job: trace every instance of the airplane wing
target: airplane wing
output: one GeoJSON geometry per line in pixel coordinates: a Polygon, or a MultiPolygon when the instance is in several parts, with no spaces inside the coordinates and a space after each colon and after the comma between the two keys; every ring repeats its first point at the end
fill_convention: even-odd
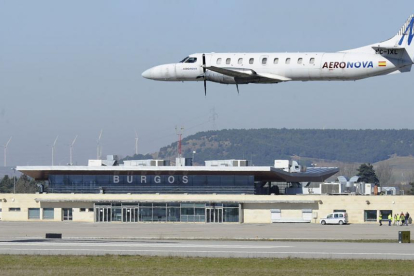
{"type": "Polygon", "coordinates": [[[205,68],[208,70],[215,72],[232,77],[243,79],[253,79],[262,78],[271,80],[275,82],[280,82],[289,81],[292,79],[281,76],[273,74],[267,73],[258,73],[251,69],[239,68],[230,68],[228,67],[224,68],[212,66],[206,66],[205,68]]]}

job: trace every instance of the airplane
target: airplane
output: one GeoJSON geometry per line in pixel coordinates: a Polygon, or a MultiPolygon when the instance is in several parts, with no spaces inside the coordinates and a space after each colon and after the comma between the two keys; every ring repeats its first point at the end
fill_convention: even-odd
{"type": "Polygon", "coordinates": [[[235,84],[239,93],[239,84],[259,83],[270,84],[292,81],[354,81],[376,76],[388,75],[409,72],[414,62],[414,13],[394,37],[386,41],[354,49],[330,53],[317,52],[301,53],[199,53],[190,55],[178,63],[168,64],[152,67],[141,74],[144,78],[161,81],[204,81],[205,96],[207,92],[206,81],[224,84],[235,84]]]}

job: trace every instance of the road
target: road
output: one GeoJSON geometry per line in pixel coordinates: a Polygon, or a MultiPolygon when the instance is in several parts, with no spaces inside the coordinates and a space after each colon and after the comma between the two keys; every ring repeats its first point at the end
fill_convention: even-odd
{"type": "Polygon", "coordinates": [[[189,241],[145,240],[141,241],[137,240],[67,240],[24,239],[22,240],[0,240],[0,254],[22,254],[45,255],[103,255],[107,254],[120,255],[135,255],[197,257],[238,257],[251,258],[255,257],[278,258],[323,258],[346,259],[381,259],[414,260],[414,244],[358,243],[320,242],[292,242],[246,241],[189,241]]]}

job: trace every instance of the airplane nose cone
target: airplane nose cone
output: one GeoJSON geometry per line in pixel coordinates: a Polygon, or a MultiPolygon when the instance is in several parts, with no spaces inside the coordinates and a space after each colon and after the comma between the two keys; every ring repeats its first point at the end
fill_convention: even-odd
{"type": "Polygon", "coordinates": [[[162,65],[153,67],[143,72],[142,75],[145,78],[153,80],[167,81],[171,80],[175,80],[175,64],[165,64],[167,65],[162,65]]]}
{"type": "Polygon", "coordinates": [[[142,73],[142,77],[146,78],[147,79],[151,79],[152,76],[151,69],[149,69],[147,70],[142,73]]]}

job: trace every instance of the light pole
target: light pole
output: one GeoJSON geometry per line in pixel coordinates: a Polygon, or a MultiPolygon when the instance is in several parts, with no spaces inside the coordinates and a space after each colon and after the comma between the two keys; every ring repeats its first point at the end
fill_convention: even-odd
{"type": "Polygon", "coordinates": [[[194,160],[196,152],[197,151],[193,151],[192,162],[194,165],[194,160]]]}
{"type": "Polygon", "coordinates": [[[15,194],[16,192],[16,177],[15,176],[16,170],[17,169],[13,168],[12,169],[14,173],[13,173],[14,187],[13,193],[15,194]]]}

